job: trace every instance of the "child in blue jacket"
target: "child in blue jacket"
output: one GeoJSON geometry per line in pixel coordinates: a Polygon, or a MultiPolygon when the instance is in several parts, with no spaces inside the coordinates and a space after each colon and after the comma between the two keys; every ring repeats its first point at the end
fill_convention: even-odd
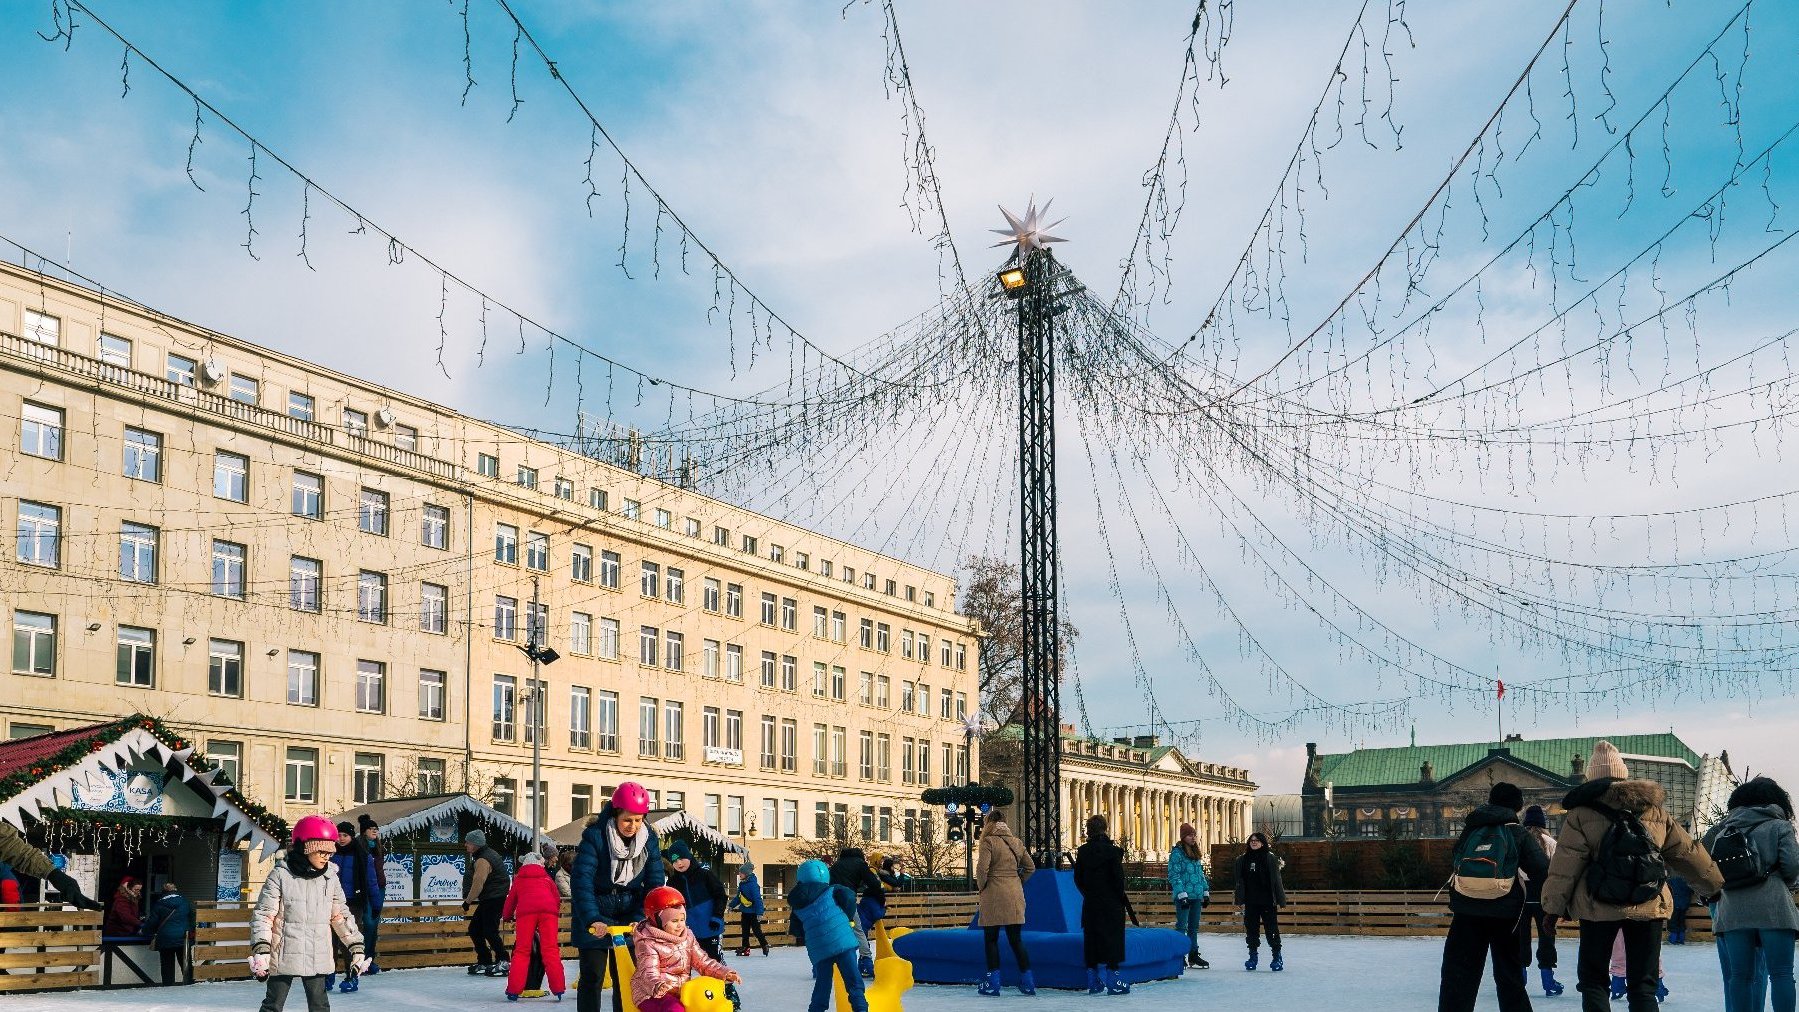
{"type": "Polygon", "coordinates": [[[792,914],[791,929],[796,938],[806,946],[808,958],[813,964],[814,984],[808,1012],[826,1012],[831,1001],[833,969],[842,978],[852,1012],[868,1012],[863,981],[857,966],[857,941],[854,924],[856,901],[854,893],[846,887],[829,883],[830,871],[823,862],[813,859],[802,863],[796,871],[797,884],[788,896],[792,914]]]}
{"type": "Polygon", "coordinates": [[[767,913],[761,888],[753,865],[747,861],[738,868],[737,890],[731,907],[740,914],[741,940],[737,955],[746,957],[751,953],[750,940],[752,931],[765,957],[769,954],[769,946],[761,925],[761,918],[767,913]]]}

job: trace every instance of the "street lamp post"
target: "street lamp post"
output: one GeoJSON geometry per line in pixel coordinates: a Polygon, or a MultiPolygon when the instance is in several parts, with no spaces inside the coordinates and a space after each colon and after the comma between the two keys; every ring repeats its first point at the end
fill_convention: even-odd
{"type": "Polygon", "coordinates": [[[548,622],[540,622],[539,578],[533,576],[533,589],[527,626],[527,643],[521,649],[531,662],[530,688],[525,697],[532,744],[532,813],[533,851],[540,851],[542,844],[542,815],[544,802],[541,775],[541,752],[543,729],[543,689],[539,667],[549,665],[559,658],[559,654],[552,648],[543,643],[547,632],[543,627],[548,622]]]}

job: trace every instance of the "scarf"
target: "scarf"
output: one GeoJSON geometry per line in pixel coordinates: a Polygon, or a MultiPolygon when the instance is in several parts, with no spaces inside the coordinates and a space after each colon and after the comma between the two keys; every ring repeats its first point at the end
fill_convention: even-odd
{"type": "Polygon", "coordinates": [[[609,852],[613,860],[612,881],[615,886],[627,887],[641,874],[647,862],[647,843],[649,835],[647,827],[643,828],[628,842],[617,833],[615,821],[609,821],[606,825],[609,852]]]}

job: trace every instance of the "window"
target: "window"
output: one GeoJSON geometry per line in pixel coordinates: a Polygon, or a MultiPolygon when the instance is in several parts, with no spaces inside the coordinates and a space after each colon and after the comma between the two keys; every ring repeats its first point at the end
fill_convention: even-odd
{"type": "Polygon", "coordinates": [[[760,670],[760,684],[762,688],[773,689],[776,685],[776,671],[777,655],[771,651],[763,651],[761,655],[760,670]]]}
{"type": "Polygon", "coordinates": [[[730,542],[730,536],[731,532],[726,528],[715,526],[713,529],[713,540],[714,544],[722,547],[728,546],[730,542]]]}
{"type": "Polygon", "coordinates": [[[820,575],[826,578],[833,578],[833,564],[832,560],[820,560],[819,567],[820,575]]]}
{"type": "Polygon", "coordinates": [[[813,673],[812,696],[825,699],[828,693],[828,665],[821,661],[813,663],[813,673]]]}
{"type": "Polygon", "coordinates": [[[23,406],[21,428],[21,452],[28,455],[54,460],[61,460],[64,412],[59,409],[26,402],[23,406]]]}
{"type": "Polygon", "coordinates": [[[294,391],[290,391],[288,395],[288,403],[287,412],[290,417],[309,422],[315,420],[315,399],[310,395],[294,391]]]}
{"type": "Polygon", "coordinates": [[[829,769],[828,744],[829,728],[823,724],[814,724],[812,728],[813,750],[813,766],[812,771],[814,776],[827,776],[829,769]]]}
{"type": "Polygon", "coordinates": [[[846,640],[846,616],[844,612],[834,610],[831,615],[830,633],[829,638],[834,642],[842,645],[846,640]]]}
{"type": "Polygon", "coordinates": [[[798,800],[784,799],[782,803],[781,822],[781,832],[783,836],[788,838],[797,837],[798,809],[798,800]]]}
{"type": "Polygon", "coordinates": [[[771,771],[776,769],[778,743],[777,718],[771,715],[762,715],[760,723],[760,737],[759,768],[765,771],[771,771]]]}
{"type": "Polygon", "coordinates": [[[943,787],[953,783],[955,751],[953,744],[946,742],[941,745],[941,754],[940,775],[943,787]]]}
{"type": "Polygon", "coordinates": [[[426,796],[444,793],[446,784],[446,760],[435,758],[422,758],[417,761],[416,770],[416,792],[421,796],[426,796]]]}
{"type": "Polygon", "coordinates": [[[547,572],[549,567],[549,539],[547,534],[536,532],[530,532],[526,539],[526,568],[540,572],[547,572]]]}
{"type": "Polygon", "coordinates": [[[791,655],[782,655],[781,690],[788,692],[797,692],[797,659],[791,655]]]}
{"type": "Polygon", "coordinates": [[[538,736],[546,727],[544,711],[546,701],[544,697],[545,686],[542,680],[527,678],[524,683],[523,692],[519,700],[523,704],[524,732],[522,739],[524,744],[540,744],[544,740],[538,736]]]}
{"type": "Polygon", "coordinates": [[[571,787],[571,815],[573,820],[581,820],[593,811],[593,790],[591,785],[576,784],[571,787]]]}
{"type": "Polygon", "coordinates": [[[243,599],[245,595],[245,581],[246,549],[243,545],[215,539],[212,544],[212,593],[218,596],[243,599]]]}
{"type": "Polygon", "coordinates": [[[890,693],[891,687],[890,677],[884,674],[876,675],[875,706],[882,708],[887,708],[891,706],[891,697],[890,693]]]}
{"type": "Polygon", "coordinates": [[[477,459],[477,471],[482,477],[497,478],[499,471],[499,461],[497,456],[484,453],[479,453],[477,459]]]}
{"type": "Polygon", "coordinates": [[[260,402],[260,388],[258,379],[234,373],[229,377],[228,386],[228,397],[233,400],[257,406],[260,402]]]}
{"type": "Polygon", "coordinates": [[[367,437],[369,421],[367,412],[345,408],[343,412],[343,426],[350,435],[358,437],[367,437]]]}
{"type": "Polygon", "coordinates": [[[601,751],[618,752],[619,718],[619,697],[615,691],[602,690],[599,694],[599,703],[597,717],[597,735],[596,748],[601,751]]]}
{"type": "Polygon", "coordinates": [[[863,578],[863,586],[865,589],[872,590],[876,589],[877,579],[874,573],[864,573],[863,578]]]}
{"type": "Polygon", "coordinates": [[[929,636],[921,633],[917,637],[917,644],[916,659],[922,664],[929,664],[931,655],[930,653],[931,641],[929,636]]]}
{"type": "Polygon", "coordinates": [[[873,805],[865,805],[861,807],[859,831],[864,839],[873,839],[875,824],[875,810],[873,805]]]}
{"type": "Polygon", "coordinates": [[[601,618],[599,626],[599,637],[597,647],[597,657],[608,660],[619,660],[620,628],[618,620],[613,618],[601,618]]]}
{"type": "Polygon", "coordinates": [[[927,590],[924,594],[924,606],[927,608],[934,608],[934,593],[927,590]]]}
{"type": "Polygon", "coordinates": [[[554,480],[554,493],[557,498],[569,501],[574,500],[574,485],[572,481],[561,476],[557,476],[554,480]]]}
{"type": "Polygon", "coordinates": [[[24,335],[29,341],[53,347],[60,346],[60,318],[47,315],[31,309],[24,309],[24,335]]]}
{"type": "Polygon", "coordinates": [[[243,503],[247,501],[247,482],[248,460],[246,456],[222,451],[215,451],[214,494],[217,498],[243,503]]]}
{"type": "Polygon", "coordinates": [[[954,713],[954,694],[952,689],[945,687],[940,690],[940,697],[939,718],[946,720],[953,719],[954,713]]]}
{"type": "Polygon", "coordinates": [[[319,475],[296,471],[293,475],[291,498],[291,511],[294,516],[316,519],[323,519],[323,479],[319,475]]]}
{"type": "Polygon", "coordinates": [[[318,613],[321,607],[322,563],[318,560],[294,556],[290,560],[290,608],[299,611],[318,613]]]}
{"type": "Polygon", "coordinates": [[[940,665],[947,668],[952,666],[952,643],[948,639],[940,640],[940,665]]]}
{"type": "Polygon", "coordinates": [[[493,806],[495,810],[509,817],[515,816],[517,795],[516,780],[512,778],[495,777],[493,781],[492,791],[493,799],[493,806]]]}
{"type": "Polygon", "coordinates": [[[639,665],[650,667],[657,666],[658,648],[660,636],[659,630],[655,627],[647,626],[640,626],[640,648],[639,665]]]}
{"type": "Polygon", "coordinates": [[[875,773],[875,753],[873,732],[865,730],[858,733],[858,752],[859,756],[858,773],[859,779],[867,781],[873,781],[875,773]]]}
{"type": "Polygon", "coordinates": [[[772,798],[764,798],[761,819],[761,835],[765,838],[779,838],[779,800],[772,798]]]}
{"type": "Polygon", "coordinates": [[[518,602],[516,598],[496,594],[493,627],[493,636],[498,639],[513,640],[517,637],[518,602]]]}
{"type": "Polygon", "coordinates": [[[743,680],[743,649],[741,645],[735,644],[727,644],[725,648],[725,679],[730,683],[741,684],[743,680]]]}
{"type": "Polygon", "coordinates": [[[165,378],[170,382],[183,386],[194,387],[197,363],[194,359],[171,353],[166,356],[165,378]]]}
{"type": "Polygon", "coordinates": [[[843,582],[853,585],[856,581],[856,572],[854,568],[846,565],[843,569],[843,582]]]}
{"type": "Polygon", "coordinates": [[[872,672],[864,671],[859,674],[859,689],[858,700],[861,705],[868,706],[873,705],[874,695],[874,676],[872,672]]]}
{"type": "Polygon", "coordinates": [[[847,776],[847,732],[845,728],[840,726],[833,726],[831,730],[831,775],[839,778],[847,776]]]}
{"type": "Polygon", "coordinates": [[[243,642],[218,639],[209,639],[209,669],[208,688],[211,695],[239,698],[243,696],[243,670],[244,646],[243,642]]]}
{"type": "Polygon", "coordinates": [[[367,804],[381,799],[383,795],[383,786],[385,779],[385,756],[378,753],[356,752],[353,758],[353,801],[357,804],[367,804]]]}
{"type": "Polygon", "coordinates": [[[884,581],[883,587],[883,591],[885,595],[890,597],[897,596],[897,585],[896,580],[889,578],[884,581]]]}
{"type": "Polygon", "coordinates": [[[877,769],[877,779],[882,782],[891,782],[891,736],[887,733],[878,733],[876,747],[877,769]]]}
{"type": "Polygon", "coordinates": [[[931,694],[931,688],[928,683],[919,682],[916,698],[916,711],[920,716],[930,716],[931,694]]]}
{"type": "Polygon", "coordinates": [[[419,673],[418,690],[418,717],[425,719],[443,721],[446,715],[446,693],[447,673],[441,670],[421,669],[419,673]]]}
{"type": "Polygon", "coordinates": [[[773,627],[777,620],[777,595],[765,592],[761,596],[761,606],[760,621],[762,625],[773,627]]]}
{"type": "Polygon", "coordinates": [[[929,785],[930,779],[930,742],[921,739],[918,743],[918,785],[929,785]]]}
{"type": "Polygon", "coordinates": [[[570,686],[570,748],[585,749],[591,747],[591,690],[583,686],[570,686]]]}
{"type": "Polygon", "coordinates": [[[517,680],[512,676],[494,675],[492,691],[492,725],[491,736],[494,741],[512,742],[516,735],[517,701],[517,680]]]}
{"type": "Polygon", "coordinates": [[[797,612],[798,608],[796,599],[783,597],[781,601],[781,628],[788,631],[797,631],[797,612]]]}
{"type": "Polygon", "coordinates": [[[424,546],[439,549],[448,549],[448,532],[450,511],[448,507],[426,503],[423,508],[421,527],[421,542],[424,546]]]}
{"type": "Polygon", "coordinates": [[[968,715],[967,702],[967,696],[965,692],[959,691],[955,693],[954,720],[966,720],[968,715]]]}
{"type": "Polygon", "coordinates": [[[608,510],[608,494],[605,490],[597,489],[590,489],[589,494],[589,504],[592,509],[603,512],[608,510]]]}
{"type": "Polygon", "coordinates": [[[754,555],[758,554],[758,539],[748,535],[743,535],[741,539],[741,549],[745,554],[754,555]]]}
{"type": "Polygon", "coordinates": [[[721,804],[721,796],[716,794],[705,794],[704,799],[704,819],[707,827],[716,830],[720,828],[721,804]]]}
{"type": "Polygon", "coordinates": [[[518,550],[519,530],[516,526],[502,523],[496,524],[495,543],[495,561],[502,564],[516,565],[518,561],[518,550]]]}
{"type": "Polygon", "coordinates": [[[864,649],[872,649],[874,644],[874,627],[873,620],[869,618],[861,618],[859,622],[859,646],[864,649]]]}
{"type": "Polygon", "coordinates": [[[708,706],[702,708],[702,748],[719,748],[722,743],[722,710],[717,707],[708,706]]]}
{"type": "Polygon", "coordinates": [[[388,579],[385,574],[368,571],[360,571],[358,578],[358,593],[357,616],[360,621],[382,624],[386,623],[388,614],[387,601],[388,579]]]}
{"type": "Polygon", "coordinates": [[[782,772],[792,773],[797,771],[797,719],[783,718],[780,723],[780,768],[782,772]]]}
{"type": "Polygon", "coordinates": [[[914,709],[915,693],[915,683],[906,680],[902,685],[900,709],[905,712],[910,712],[914,709]]]}
{"type": "Polygon", "coordinates": [[[882,842],[887,843],[892,842],[893,820],[893,809],[888,806],[883,806],[879,810],[876,838],[882,842]]]}
{"type": "Polygon", "coordinates": [[[729,835],[742,835],[744,831],[744,804],[745,800],[743,796],[725,796],[725,815],[724,832],[729,835]]]}
{"type": "Polygon", "coordinates": [[[661,568],[659,564],[644,560],[641,564],[640,583],[640,595],[647,598],[656,598],[660,597],[661,568]]]}
{"type": "Polygon", "coordinates": [[[657,528],[668,529],[672,527],[672,515],[669,510],[661,508],[656,508],[653,512],[654,523],[657,528]]]}
{"type": "Polygon", "coordinates": [[[904,737],[901,744],[901,782],[908,785],[916,783],[915,760],[916,743],[914,738],[904,737]]]}
{"type": "Polygon", "coordinates": [[[901,634],[901,654],[903,659],[908,660],[914,659],[915,651],[915,634],[910,630],[902,629],[901,634]]]}
{"type": "Polygon", "coordinates": [[[627,498],[622,500],[622,508],[621,512],[624,517],[629,520],[635,521],[640,518],[640,504],[635,500],[627,498]]]}
{"type": "Polygon", "coordinates": [[[320,656],[316,652],[288,650],[286,702],[291,705],[315,707],[319,704],[319,687],[320,656]]]}
{"type": "Polygon", "coordinates": [[[684,760],[684,704],[679,701],[668,700],[664,702],[664,757],[671,760],[684,760]]]}
{"type": "Polygon", "coordinates": [[[593,555],[591,546],[579,544],[574,544],[571,549],[571,579],[580,583],[591,583],[593,576],[593,555]]]}
{"type": "Polygon", "coordinates": [[[447,633],[447,586],[422,582],[420,592],[420,631],[441,635],[447,633]]]}
{"type": "Polygon", "coordinates": [[[966,644],[957,643],[955,647],[955,658],[954,667],[958,670],[966,670],[966,644]]]}
{"type": "Polygon", "coordinates": [[[418,444],[418,431],[416,427],[402,424],[395,424],[393,439],[396,448],[403,450],[416,452],[418,444]]]}
{"type": "Polygon", "coordinates": [[[785,550],[783,546],[776,544],[771,544],[769,552],[769,561],[779,564],[784,563],[785,554],[785,550]]]}
{"type": "Polygon", "coordinates": [[[702,646],[702,676],[708,678],[720,678],[720,663],[721,645],[719,641],[711,639],[704,639],[702,646]]]}
{"type": "Polygon", "coordinates": [[[726,617],[743,618],[743,590],[740,584],[731,583],[726,585],[725,610],[726,617]]]}
{"type": "Polygon", "coordinates": [[[125,626],[120,626],[117,631],[117,651],[116,684],[137,687],[153,687],[156,632],[151,629],[125,626]]]}
{"type": "Polygon", "coordinates": [[[876,650],[883,653],[891,653],[891,627],[886,623],[877,623],[875,645],[876,650]]]}
{"type": "Polygon", "coordinates": [[[955,758],[956,764],[955,782],[967,783],[970,779],[970,750],[968,745],[964,744],[956,746],[956,754],[955,758]]]}
{"type": "Polygon", "coordinates": [[[123,475],[129,478],[155,483],[160,482],[161,474],[162,436],[150,431],[128,427],[124,430],[123,453],[123,475]]]}
{"type": "Polygon", "coordinates": [[[794,564],[796,568],[803,570],[810,570],[810,559],[808,554],[803,552],[796,552],[794,564]]]}
{"type": "Polygon", "coordinates": [[[831,698],[835,701],[841,702],[846,700],[846,670],[841,666],[833,665],[831,669],[831,698]]]}
{"type": "Polygon", "coordinates": [[[677,604],[684,604],[684,570],[670,566],[666,573],[665,590],[667,602],[677,604]]]}
{"type": "Polygon", "coordinates": [[[387,493],[376,490],[364,488],[360,494],[358,525],[360,531],[386,537],[389,532],[389,497],[387,493]]]}
{"type": "Polygon", "coordinates": [[[602,551],[600,566],[600,585],[605,588],[616,590],[620,588],[620,575],[621,563],[620,556],[617,552],[609,551],[602,551]]]}
{"type": "Polygon", "coordinates": [[[652,696],[640,696],[637,700],[637,759],[654,759],[663,752],[657,745],[657,722],[662,712],[662,703],[652,696]]]}
{"type": "Polygon", "coordinates": [[[99,336],[98,348],[100,362],[129,369],[132,364],[132,345],[129,340],[109,334],[103,333],[99,336]]]}
{"type": "Polygon", "coordinates": [[[824,639],[828,637],[829,625],[829,610],[821,606],[814,606],[813,610],[812,635],[816,638],[824,639]]]}
{"type": "Polygon", "coordinates": [[[684,660],[684,634],[669,629],[665,635],[665,665],[669,670],[678,671],[683,670],[684,660]]]}
{"type": "Polygon", "coordinates": [[[220,771],[224,783],[234,786],[241,784],[240,776],[242,756],[242,746],[240,742],[212,739],[206,743],[205,758],[220,771]]]}
{"type": "Polygon", "coordinates": [[[59,507],[22,500],[19,505],[17,540],[17,557],[19,562],[29,565],[56,568],[60,562],[61,526],[62,511],[59,507]]]}
{"type": "Polygon", "coordinates": [[[592,651],[592,616],[586,612],[571,612],[570,625],[570,652],[577,655],[590,655],[592,651]]]}
{"type": "Polygon", "coordinates": [[[688,537],[697,538],[701,537],[702,529],[702,525],[698,519],[689,517],[685,519],[684,532],[688,537]]]}
{"type": "Polygon", "coordinates": [[[284,800],[290,803],[312,803],[316,801],[316,790],[318,755],[318,749],[288,747],[286,751],[285,766],[284,800]]]}

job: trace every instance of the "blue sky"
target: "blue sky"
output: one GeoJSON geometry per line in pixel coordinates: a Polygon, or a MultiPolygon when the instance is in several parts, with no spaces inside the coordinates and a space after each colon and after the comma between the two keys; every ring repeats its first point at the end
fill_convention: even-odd
{"type": "MultiPolygon", "coordinates": [[[[511,29],[491,0],[471,2],[468,102],[459,4],[94,3],[94,10],[266,145],[437,262],[593,349],[704,389],[742,394],[782,379],[784,359],[735,378],[724,332],[708,322],[709,276],[648,278],[649,205],[633,205],[629,280],[618,270],[620,165],[601,157],[591,219],[582,180],[590,128],[536,62],[521,61],[512,123],[511,29]]],[[[427,367],[438,339],[438,278],[415,263],[389,267],[385,244],[345,234],[354,223],[312,197],[307,270],[298,257],[303,186],[261,156],[252,258],[243,250],[249,145],[207,117],[188,180],[193,104],[134,59],[123,99],[119,46],[93,24],[52,45],[49,4],[12,4],[0,30],[10,95],[0,114],[0,232],[170,313],[490,418],[555,431],[573,427],[574,401],[566,381],[546,392],[543,348],[477,361],[478,307],[459,298],[447,308],[446,375],[427,367]]],[[[672,206],[775,309],[824,348],[842,354],[936,303],[938,260],[902,209],[901,106],[885,95],[881,10],[864,4],[524,3],[515,5],[564,74],[672,206]]],[[[1059,255],[1099,294],[1114,290],[1173,98],[1191,5],[900,3],[904,41],[961,255],[973,273],[998,263],[985,230],[1034,192],[1069,217],[1059,255]]],[[[1371,17],[1369,141],[1355,131],[1362,43],[1351,42],[1350,140],[1325,155],[1330,200],[1311,208],[1308,262],[1288,271],[1297,327],[1320,320],[1419,207],[1543,39],[1562,3],[1416,5],[1408,14],[1412,45],[1371,17]],[[1382,43],[1393,53],[1392,122],[1403,127],[1397,150],[1387,124],[1382,43]]],[[[1255,225],[1357,13],[1352,2],[1243,5],[1223,60],[1229,84],[1198,89],[1199,130],[1186,132],[1187,206],[1172,245],[1176,284],[1149,324],[1171,342],[1198,328],[1255,225]]],[[[1601,54],[1597,6],[1582,0],[1567,45],[1577,113],[1567,119],[1558,41],[1531,82],[1545,135],[1490,194],[1493,236],[1531,220],[1604,148],[1602,83],[1617,96],[1617,117],[1634,118],[1722,25],[1735,4],[1607,4],[1601,54]]],[[[1298,705],[1243,653],[1241,637],[1183,571],[1169,524],[1127,542],[1115,505],[1108,526],[1133,632],[1165,719],[1208,718],[1217,708],[1169,629],[1169,607],[1195,631],[1209,665],[1250,710],[1278,712],[1298,705]],[[1161,559],[1168,603],[1147,571],[1161,559]]],[[[1410,687],[1354,662],[1280,597],[1163,460],[1151,466],[1182,530],[1249,627],[1309,689],[1339,703],[1404,697],[1410,687]]],[[[1508,717],[1508,729],[1535,735],[1677,729],[1702,753],[1728,747],[1739,764],[1780,773],[1779,732],[1795,709],[1782,691],[1726,685],[1630,696],[1577,717],[1542,704],[1508,717]]],[[[1735,80],[1725,58],[1671,100],[1666,197],[1657,146],[1639,156],[1640,215],[1582,217],[1583,257],[1621,256],[1730,168],[1736,130],[1722,125],[1735,80]]],[[[1064,541],[1084,694],[1095,726],[1146,720],[1092,514],[1093,482],[1081,441],[1064,437],[1064,541]]],[[[1614,466],[1566,469],[1507,499],[1552,511],[1621,513],[1779,490],[1765,448],[1736,439],[1678,476],[1614,466]]],[[[1561,673],[1555,658],[1516,650],[1506,633],[1444,610],[1325,538],[1310,555],[1360,602],[1465,665],[1521,683],[1561,673]]],[[[1752,72],[1745,74],[1740,118],[1751,154],[1792,120],[1794,12],[1752,9],[1752,72]]],[[[1179,727],[1207,758],[1248,764],[1271,789],[1295,787],[1304,742],[1395,744],[1407,733],[1303,727],[1270,744],[1218,720],[1179,727]]],[[[915,544],[943,510],[879,508],[851,494],[848,507],[810,522],[869,541],[915,544]]],[[[1790,292],[1747,281],[1716,329],[1715,357],[1790,315],[1790,292]]],[[[999,513],[1012,476],[996,472],[961,493],[988,513],[964,538],[930,537],[936,566],[1012,537],[999,513]]],[[[1489,706],[1421,700],[1413,707],[1421,742],[1479,737],[1494,726],[1489,706]]],[[[1545,298],[1516,265],[1492,277],[1490,328],[1525,327],[1545,298]]],[[[1482,355],[1465,314],[1434,330],[1427,350],[1448,368],[1482,355]]],[[[1247,319],[1236,334],[1244,376],[1274,360],[1291,338],[1247,319]]],[[[1464,195],[1442,251],[1446,264],[1472,266],[1494,247],[1474,240],[1464,195]]],[[[1668,285],[1711,267],[1708,244],[1681,241],[1666,257],[1668,285]]],[[[1290,503],[1271,495],[1260,513],[1297,546],[1308,542],[1290,503]]],[[[1706,545],[1722,555],[1755,539],[1739,526],[1706,545]]],[[[1148,483],[1126,477],[1127,497],[1152,518],[1148,483]]],[[[1767,171],[1771,198],[1793,175],[1778,157],[1767,171]]],[[[847,468],[842,481],[876,483],[878,467],[847,468]]],[[[969,441],[1003,445],[1009,432],[994,425],[969,441]]],[[[1726,234],[1726,257],[1757,239],[1726,234]]],[[[1510,111],[1508,148],[1524,135],[1510,111]]]]}

